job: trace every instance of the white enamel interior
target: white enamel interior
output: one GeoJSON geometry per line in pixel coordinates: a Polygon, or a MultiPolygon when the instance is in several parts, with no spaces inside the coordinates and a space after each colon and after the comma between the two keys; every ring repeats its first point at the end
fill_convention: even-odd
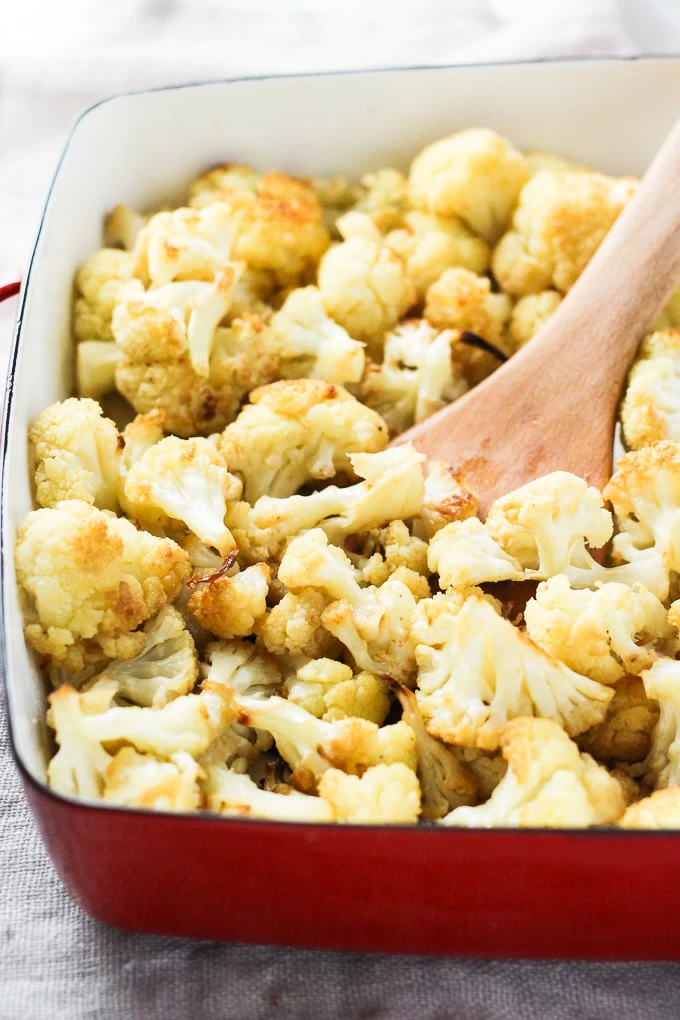
{"type": "Polygon", "coordinates": [[[87,111],[75,127],[49,197],[27,285],[16,368],[10,383],[12,401],[8,429],[8,456],[4,467],[2,535],[6,672],[12,725],[18,755],[34,778],[45,778],[44,686],[23,640],[12,555],[16,530],[32,507],[26,453],[27,425],[47,404],[70,394],[72,350],[69,334],[71,288],[75,268],[100,244],[102,215],[119,201],[141,209],[170,201],[181,202],[187,182],[199,171],[216,162],[237,161],[304,175],[342,172],[353,176],[379,165],[407,166],[412,156],[428,141],[466,126],[491,126],[523,148],[548,149],[615,174],[641,174],[680,110],[680,59],[575,61],[324,75],[205,84],[120,96],[87,111]]]}

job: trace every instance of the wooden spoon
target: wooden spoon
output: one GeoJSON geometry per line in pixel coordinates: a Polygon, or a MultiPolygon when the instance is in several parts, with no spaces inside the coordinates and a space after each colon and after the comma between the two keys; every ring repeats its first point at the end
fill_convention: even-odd
{"type": "Polygon", "coordinates": [[[555,470],[571,471],[601,488],[611,475],[614,431],[624,382],[639,344],[680,279],[680,120],[666,139],[639,187],[575,285],[538,334],[509,362],[459,400],[397,437],[395,444],[410,442],[427,457],[442,459],[465,475],[466,481],[479,497],[482,514],[494,499],[535,478],[555,470]]]}

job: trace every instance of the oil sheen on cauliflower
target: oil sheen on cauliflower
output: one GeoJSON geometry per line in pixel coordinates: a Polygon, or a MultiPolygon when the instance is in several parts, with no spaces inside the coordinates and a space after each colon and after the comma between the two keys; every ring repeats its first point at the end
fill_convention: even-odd
{"type": "Polygon", "coordinates": [[[657,655],[654,644],[657,640],[671,637],[674,629],[666,622],[666,610],[662,603],[641,584],[632,588],[614,582],[606,583],[594,591],[572,589],[565,575],[557,575],[540,584],[535,597],[527,603],[524,614],[528,635],[534,642],[575,671],[603,683],[611,684],[628,674],[638,674],[651,666],[657,655]]]}
{"type": "Polygon", "coordinates": [[[18,535],[15,555],[17,578],[23,592],[26,616],[26,637],[38,652],[49,656],[74,672],[91,660],[103,656],[130,658],[144,650],[144,634],[134,630],[178,596],[182,583],[192,571],[188,557],[174,542],[137,530],[131,522],[111,516],[79,500],[68,500],[49,508],[31,512],[18,535]]]}
{"type": "Polygon", "coordinates": [[[501,239],[493,254],[492,267],[495,278],[505,292],[519,297],[553,288],[563,294],[571,288],[588,263],[634,191],[636,182],[631,179],[615,179],[596,173],[564,173],[545,170],[535,174],[522,190],[511,228],[501,239]]]}
{"type": "Polygon", "coordinates": [[[41,507],[52,507],[62,500],[76,499],[91,503],[100,509],[114,511],[118,508],[117,487],[119,464],[119,439],[117,427],[110,419],[103,417],[101,407],[94,400],[70,398],[51,405],[41,413],[29,430],[29,440],[34,447],[36,460],[36,498],[41,507]]]}
{"type": "Polygon", "coordinates": [[[490,244],[494,243],[506,227],[523,186],[529,178],[530,170],[523,156],[507,141],[489,129],[476,128],[461,131],[426,146],[412,163],[409,176],[409,197],[417,209],[442,217],[459,217],[477,234],[490,244]]]}
{"type": "Polygon", "coordinates": [[[290,497],[307,481],[332,477],[350,467],[348,455],[352,453],[373,453],[385,448],[388,438],[388,428],[378,414],[365,407],[340,386],[315,379],[281,380],[250,393],[250,404],[245,406],[236,420],[225,429],[218,446],[231,471],[243,478],[245,499],[252,504],[262,496],[290,497]]]}
{"type": "Polygon", "coordinates": [[[621,784],[587,754],[582,754],[557,723],[547,719],[519,718],[508,723],[501,732],[500,741],[508,767],[506,774],[485,804],[475,807],[459,807],[442,820],[442,824],[469,827],[544,827],[581,828],[615,822],[623,813],[627,804],[621,784]]]}
{"type": "Polygon", "coordinates": [[[459,332],[447,329],[436,329],[424,319],[405,320],[386,336],[382,363],[367,362],[359,391],[362,401],[381,415],[393,435],[399,434],[463,395],[469,388],[455,354],[459,349],[459,332]]]}
{"type": "Polygon", "coordinates": [[[414,622],[412,638],[415,648],[419,705],[429,731],[436,737],[447,742],[489,750],[497,748],[501,728],[513,717],[534,715],[555,720],[572,736],[584,731],[602,720],[612,695],[608,688],[575,672],[537,646],[522,632],[500,616],[485,598],[471,594],[462,605],[448,596],[439,596],[436,603],[437,612],[414,622]]]}

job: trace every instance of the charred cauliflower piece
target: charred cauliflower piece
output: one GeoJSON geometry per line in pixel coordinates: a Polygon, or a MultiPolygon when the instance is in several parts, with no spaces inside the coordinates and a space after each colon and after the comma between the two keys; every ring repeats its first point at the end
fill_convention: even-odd
{"type": "Polygon", "coordinates": [[[38,652],[49,656],[71,671],[77,671],[94,658],[103,656],[130,658],[142,652],[145,642],[144,633],[133,631],[177,596],[191,569],[187,554],[169,539],[161,539],[137,529],[127,520],[114,518],[82,501],[71,500],[30,513],[18,536],[15,554],[17,577],[24,594],[26,610],[26,637],[38,652]]]}
{"type": "Polygon", "coordinates": [[[110,419],[103,417],[101,407],[94,400],[71,398],[51,405],[41,413],[29,430],[29,440],[34,447],[37,465],[35,478],[37,503],[43,507],[52,507],[62,500],[77,499],[94,505],[101,509],[115,511],[118,506],[117,487],[119,467],[119,439],[117,427],[110,419]]]}
{"type": "Polygon", "coordinates": [[[267,608],[266,601],[270,578],[270,569],[266,564],[261,563],[249,567],[233,576],[211,576],[194,579],[190,584],[193,589],[188,601],[188,611],[201,626],[219,638],[229,639],[239,636],[243,637],[252,634],[256,621],[265,615],[267,608]]]}
{"type": "Polygon", "coordinates": [[[124,484],[125,499],[136,517],[151,527],[165,527],[173,520],[181,521],[206,545],[216,548],[223,555],[235,548],[235,542],[224,521],[228,501],[237,499],[241,494],[241,483],[235,476],[230,474],[222,458],[209,440],[201,438],[185,440],[174,437],[167,437],[148,449],[129,471],[124,484]]]}
{"type": "MultiPolygon", "coordinates": [[[[352,213],[348,215],[366,221],[363,237],[357,233],[329,249],[319,264],[318,285],[327,313],[355,339],[366,343],[369,355],[377,359],[382,351],[382,340],[384,333],[391,329],[416,301],[416,290],[406,270],[403,260],[383,242],[380,234],[367,217],[352,213]]],[[[354,218],[351,222],[353,234],[357,222],[354,218]]]]}
{"type": "Polygon", "coordinates": [[[427,462],[423,506],[423,510],[413,521],[413,531],[415,535],[428,540],[449,523],[476,516],[478,509],[477,497],[466,487],[464,478],[442,461],[427,462]]]}
{"type": "Polygon", "coordinates": [[[293,495],[301,485],[312,479],[329,478],[349,468],[348,454],[361,452],[372,453],[384,449],[388,439],[387,426],[377,414],[361,404],[341,387],[315,379],[281,380],[250,394],[251,403],[245,406],[236,420],[222,434],[219,449],[231,470],[243,477],[245,497],[251,504],[265,494],[282,498],[293,495]]]}
{"type": "Polygon", "coordinates": [[[621,409],[621,419],[625,441],[628,449],[637,450],[661,440],[680,441],[680,329],[667,329],[650,334],[642,343],[636,362],[631,371],[625,396],[621,409]]]}
{"type": "Polygon", "coordinates": [[[596,173],[564,173],[545,170],[536,174],[522,190],[510,230],[501,239],[493,254],[492,267],[495,278],[505,292],[519,297],[553,288],[563,294],[571,288],[592,257],[635,189],[636,182],[631,179],[615,179],[596,173]]]}
{"type": "Polygon", "coordinates": [[[401,257],[405,264],[407,273],[415,285],[418,298],[422,302],[429,287],[448,269],[458,267],[477,273],[484,273],[490,265],[490,251],[488,245],[478,237],[457,217],[444,218],[413,210],[406,213],[400,228],[392,231],[385,236],[385,244],[401,257]]]}
{"type": "Polygon", "coordinates": [[[524,614],[528,635],[534,642],[575,671],[603,683],[611,684],[628,674],[637,674],[650,667],[657,656],[654,643],[660,639],[672,637],[673,629],[666,621],[666,610],[662,603],[641,584],[632,588],[614,582],[606,583],[594,591],[572,589],[565,575],[558,575],[540,584],[535,597],[527,603],[524,614]]]}
{"type": "Polygon", "coordinates": [[[403,322],[386,336],[383,360],[379,365],[368,360],[359,390],[362,401],[381,415],[393,435],[397,435],[463,395],[468,390],[468,383],[461,370],[456,354],[459,350],[459,332],[452,330],[437,330],[425,320],[414,319],[403,322]]]}
{"type": "Polygon", "coordinates": [[[409,176],[409,198],[416,208],[441,217],[458,217],[489,244],[493,244],[506,228],[522,188],[529,178],[530,170],[523,156],[507,141],[489,129],[477,128],[461,131],[428,145],[412,163],[409,176]]]}
{"type": "Polygon", "coordinates": [[[133,282],[134,261],[127,252],[106,248],[95,252],[79,270],[76,276],[76,296],[74,306],[73,331],[76,341],[112,341],[111,320],[115,306],[128,293],[141,293],[142,287],[138,280],[133,282]]]}
{"type": "Polygon", "coordinates": [[[415,616],[412,631],[417,666],[418,702],[429,732],[434,736],[447,742],[489,750],[497,748],[501,729],[511,718],[533,715],[554,719],[572,736],[584,731],[602,720],[612,695],[611,690],[575,672],[542,650],[508,621],[502,618],[485,598],[470,594],[459,609],[459,601],[440,596],[436,604],[438,615],[430,611],[426,620],[415,616]]]}
{"type": "Polygon", "coordinates": [[[421,807],[421,791],[417,776],[413,770],[403,763],[396,762],[391,764],[381,764],[370,767],[361,775],[348,775],[339,769],[331,768],[321,776],[318,786],[319,797],[332,808],[334,820],[341,822],[376,824],[413,823],[417,821],[421,807]]]}
{"type": "Polygon", "coordinates": [[[623,813],[627,803],[622,785],[588,755],[580,753],[578,748],[555,722],[546,719],[518,718],[507,724],[501,732],[500,739],[504,757],[508,764],[507,772],[486,803],[477,807],[459,807],[441,821],[445,825],[472,827],[550,827],[581,828],[615,822],[623,813]]]}

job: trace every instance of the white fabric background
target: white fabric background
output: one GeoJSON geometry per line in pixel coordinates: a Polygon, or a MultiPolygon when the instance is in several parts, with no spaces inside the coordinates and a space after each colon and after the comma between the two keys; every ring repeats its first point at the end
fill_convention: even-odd
{"type": "MultiPolygon", "coordinates": [[[[680,52],[680,4],[673,0],[265,0],[0,0],[0,268],[25,264],[46,188],[70,121],[82,107],[107,94],[134,86],[248,73],[489,60],[539,56],[680,52]]],[[[220,945],[130,935],[108,929],[84,915],[64,893],[35,830],[10,756],[0,702],[0,1020],[189,1020],[283,1018],[318,1020],[492,1020],[610,1020],[676,1020],[680,1013],[680,966],[665,964],[588,964],[473,961],[367,956],[220,945]]],[[[0,308],[0,376],[5,374],[14,311],[14,301],[0,308]]]]}

